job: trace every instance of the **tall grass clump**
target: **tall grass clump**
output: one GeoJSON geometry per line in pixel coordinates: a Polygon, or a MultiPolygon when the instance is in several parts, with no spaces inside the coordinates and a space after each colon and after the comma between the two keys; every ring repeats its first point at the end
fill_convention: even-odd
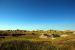
{"type": "Polygon", "coordinates": [[[0,44],[0,50],[71,50],[70,47],[71,46],[65,45],[55,45],[53,44],[49,41],[25,41],[15,40],[13,41],[9,41],[1,43],[0,44]]]}

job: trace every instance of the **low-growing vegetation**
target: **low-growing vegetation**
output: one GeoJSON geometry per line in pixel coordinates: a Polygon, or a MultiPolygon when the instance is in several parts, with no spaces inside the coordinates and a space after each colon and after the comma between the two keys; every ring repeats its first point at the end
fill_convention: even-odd
{"type": "Polygon", "coordinates": [[[68,31],[70,30],[66,31],[62,31],[52,30],[45,31],[41,30],[33,31],[19,30],[1,30],[0,33],[0,50],[75,50],[75,33],[74,35],[75,31],[68,31]]]}

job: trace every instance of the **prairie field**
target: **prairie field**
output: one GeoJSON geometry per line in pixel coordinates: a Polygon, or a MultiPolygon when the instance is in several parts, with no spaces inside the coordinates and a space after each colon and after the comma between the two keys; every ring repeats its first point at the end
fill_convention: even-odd
{"type": "Polygon", "coordinates": [[[19,30],[1,30],[0,33],[0,50],[75,50],[75,31],[66,30],[66,31],[51,30],[44,31],[42,30],[33,31],[19,30]]]}

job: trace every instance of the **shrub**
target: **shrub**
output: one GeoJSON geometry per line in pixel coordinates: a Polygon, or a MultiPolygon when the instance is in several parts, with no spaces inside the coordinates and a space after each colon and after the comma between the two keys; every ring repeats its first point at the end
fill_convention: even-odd
{"type": "Polygon", "coordinates": [[[53,37],[60,37],[60,35],[56,34],[52,34],[53,37]]]}
{"type": "Polygon", "coordinates": [[[26,34],[12,34],[12,36],[21,36],[26,34]]]}

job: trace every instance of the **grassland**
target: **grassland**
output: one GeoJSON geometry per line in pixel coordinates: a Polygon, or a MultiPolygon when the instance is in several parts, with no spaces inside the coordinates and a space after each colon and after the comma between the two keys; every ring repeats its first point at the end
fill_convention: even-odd
{"type": "Polygon", "coordinates": [[[75,31],[71,31],[69,30],[65,31],[51,30],[44,31],[42,30],[33,31],[19,30],[1,30],[0,33],[0,50],[75,50],[75,31]],[[66,36],[61,36],[63,35],[68,35],[66,36]],[[42,36],[41,38],[39,37],[42,36]],[[47,38],[42,38],[45,37],[47,38]]]}

